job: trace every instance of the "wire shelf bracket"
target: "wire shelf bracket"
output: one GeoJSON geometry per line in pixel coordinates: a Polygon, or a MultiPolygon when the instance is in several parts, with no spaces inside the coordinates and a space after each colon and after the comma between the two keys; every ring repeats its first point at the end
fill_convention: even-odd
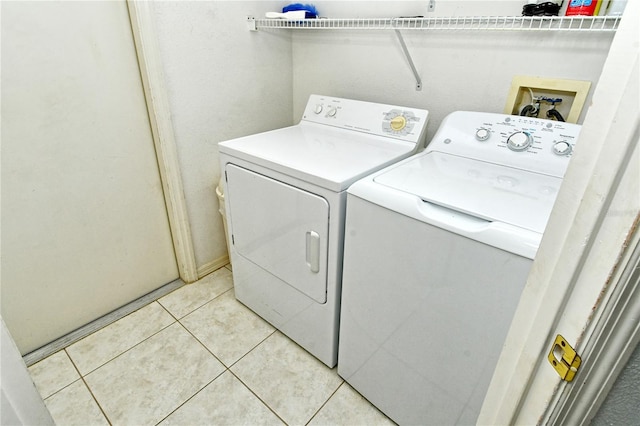
{"type": "Polygon", "coordinates": [[[416,82],[416,91],[422,91],[422,82],[419,73],[418,73],[406,44],[402,35],[400,31],[396,29],[395,32],[400,43],[402,49],[410,67],[414,75],[416,82]]]}

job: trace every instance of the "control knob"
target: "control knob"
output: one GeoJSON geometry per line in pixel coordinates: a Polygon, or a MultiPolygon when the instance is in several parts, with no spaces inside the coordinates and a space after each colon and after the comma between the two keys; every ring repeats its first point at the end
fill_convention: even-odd
{"type": "Polygon", "coordinates": [[[333,107],[328,110],[327,115],[330,117],[334,117],[337,113],[337,108],[333,107]]]}
{"type": "Polygon", "coordinates": [[[562,156],[566,156],[570,154],[572,151],[572,147],[568,142],[564,141],[559,141],[561,142],[556,142],[553,146],[553,152],[558,155],[562,156]]]}
{"type": "Polygon", "coordinates": [[[485,141],[489,139],[491,135],[490,131],[485,128],[481,128],[476,131],[475,136],[478,141],[485,141]]]}
{"type": "Polygon", "coordinates": [[[396,116],[390,120],[390,126],[393,131],[400,131],[404,129],[406,127],[407,121],[405,117],[401,115],[396,116]]]}
{"type": "Polygon", "coordinates": [[[523,151],[527,149],[532,143],[532,138],[530,134],[526,132],[520,131],[521,132],[516,132],[510,135],[507,140],[507,144],[508,148],[514,151],[523,151]]]}
{"type": "Polygon", "coordinates": [[[321,104],[317,104],[314,109],[314,113],[316,114],[320,114],[323,110],[323,105],[321,104]]]}

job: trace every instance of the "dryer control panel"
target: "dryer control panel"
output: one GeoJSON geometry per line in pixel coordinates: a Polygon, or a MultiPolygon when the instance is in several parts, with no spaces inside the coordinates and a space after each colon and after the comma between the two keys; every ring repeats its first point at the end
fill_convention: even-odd
{"type": "Polygon", "coordinates": [[[565,171],[576,144],[581,129],[580,125],[570,123],[534,118],[491,113],[458,111],[448,115],[443,121],[438,131],[428,146],[426,151],[438,151],[487,162],[560,177],[564,176],[565,171]]]}
{"type": "Polygon", "coordinates": [[[424,140],[428,114],[427,110],[394,105],[374,103],[319,95],[311,95],[309,99],[302,118],[302,122],[311,122],[386,137],[412,142],[417,144],[424,140]]]}

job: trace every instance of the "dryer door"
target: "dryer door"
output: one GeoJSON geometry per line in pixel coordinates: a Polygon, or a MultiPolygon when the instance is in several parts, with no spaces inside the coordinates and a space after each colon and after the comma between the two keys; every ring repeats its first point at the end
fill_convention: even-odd
{"type": "Polygon", "coordinates": [[[235,252],[239,254],[320,303],[326,303],[329,206],[327,201],[319,196],[232,164],[226,164],[227,194],[229,205],[229,219],[235,252]]]}

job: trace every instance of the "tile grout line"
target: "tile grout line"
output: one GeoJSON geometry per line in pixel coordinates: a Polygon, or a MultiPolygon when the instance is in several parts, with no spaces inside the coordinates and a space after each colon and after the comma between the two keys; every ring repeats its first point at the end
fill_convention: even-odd
{"type": "MultiPolygon", "coordinates": [[[[76,342],[71,343],[62,349],[67,355],[82,378],[90,374],[138,346],[166,329],[174,324],[178,323],[182,327],[194,337],[195,337],[179,320],[192,313],[196,310],[201,308],[203,305],[196,308],[187,314],[179,318],[166,308],[159,300],[162,296],[154,300],[149,301],[146,305],[142,306],[119,319],[123,319],[128,316],[154,303],[156,303],[168,314],[173,318],[173,321],[155,332],[144,338],[132,346],[123,351],[96,367],[92,369],[83,375],[77,367],[71,356],[67,351],[68,348],[76,342]]],[[[114,322],[94,331],[93,334],[111,325],[117,321],[114,322]]],[[[210,300],[208,303],[226,292],[226,291],[210,300]]],[[[168,293],[168,294],[183,287],[181,286],[168,293]]],[[[202,343],[198,339],[198,343],[202,343]]]]}
{"type": "MultiPolygon", "coordinates": [[[[108,361],[90,371],[86,375],[82,375],[78,370],[80,377],[96,402],[109,424],[112,425],[111,421],[104,411],[97,398],[93,393],[88,383],[86,382],[85,377],[125,354],[163,331],[176,324],[183,328],[189,334],[194,337],[170,312],[163,306],[159,303],[162,308],[170,314],[174,321],[156,332],[150,335],[126,350],[122,352],[108,361]]],[[[163,421],[176,410],[184,405],[185,403],[196,395],[226,371],[226,366],[212,354],[225,368],[225,370],[196,392],[184,402],[180,404],[173,411],[158,422],[158,424],[163,421]]],[[[74,362],[74,367],[77,369],[74,362]]],[[[199,340],[198,343],[202,344],[199,340]]],[[[211,352],[206,349],[210,354],[211,352]]]]}
{"type": "MultiPolygon", "coordinates": [[[[193,284],[197,284],[194,281],[194,283],[183,286],[176,288],[163,296],[157,298],[156,301],[169,313],[178,321],[182,319],[205,306],[206,305],[234,288],[233,284],[231,286],[230,288],[217,295],[201,304],[193,308],[185,314],[179,317],[170,312],[168,307],[167,307],[159,300],[180,289],[193,284]]],[[[220,268],[219,268],[204,276],[199,278],[198,281],[202,280],[206,277],[208,277],[223,269],[227,269],[230,273],[231,271],[226,265],[220,268]]]]}
{"type": "Polygon", "coordinates": [[[158,300],[156,301],[160,307],[174,319],[174,322],[179,322],[179,318],[178,318],[166,307],[158,300]]]}
{"type": "Polygon", "coordinates": [[[342,382],[339,385],[331,394],[327,399],[310,418],[305,425],[308,426],[319,413],[327,404],[331,399],[345,383],[345,380],[341,378],[342,382]]]}
{"type": "Polygon", "coordinates": [[[158,422],[155,424],[157,425],[161,423],[181,408],[216,380],[222,376],[225,372],[230,371],[226,364],[221,360],[181,322],[181,320],[198,310],[222,295],[233,289],[233,287],[216,296],[202,305],[199,306],[179,318],[169,311],[162,303],[158,301],[159,305],[175,319],[175,323],[177,323],[209,353],[222,365],[224,366],[224,370],[183,402],[180,404],[168,414],[158,422]]]}
{"type": "Polygon", "coordinates": [[[274,410],[230,370],[232,366],[233,366],[256,348],[277,331],[275,328],[271,333],[251,348],[241,357],[228,366],[205,345],[187,326],[180,321],[225,294],[233,290],[233,285],[231,288],[217,295],[205,303],[195,308],[179,318],[174,315],[160,302],[158,302],[163,309],[168,312],[185,331],[190,335],[209,353],[226,368],[223,371],[182,403],[156,424],[159,424],[181,408],[197,395],[219,378],[226,372],[228,372],[238,379],[262,404],[285,424],[287,424],[274,410]]]}
{"type": "Polygon", "coordinates": [[[104,409],[93,392],[91,388],[82,375],[81,379],[93,399],[98,407],[100,411],[109,425],[113,425],[109,417],[104,409]]]}
{"type": "Polygon", "coordinates": [[[229,366],[229,370],[252,352],[269,338],[275,334],[278,330],[274,328],[274,330],[268,335],[263,339],[252,347],[243,355],[235,361],[229,366]]]}
{"type": "Polygon", "coordinates": [[[229,369],[225,363],[219,358],[185,325],[180,321],[195,312],[214,300],[232,290],[233,288],[232,286],[231,288],[216,296],[203,305],[199,306],[188,313],[179,318],[179,319],[169,312],[167,308],[160,304],[172,317],[176,318],[176,322],[190,335],[208,352],[219,362],[226,368],[224,369],[229,369]]]}
{"type": "Polygon", "coordinates": [[[201,309],[208,304],[212,302],[233,289],[233,285],[228,289],[208,300],[204,303],[194,308],[187,313],[179,317],[178,317],[170,312],[168,308],[166,307],[158,300],[158,303],[178,321],[179,321],[199,310],[201,309]]]}
{"type": "Polygon", "coordinates": [[[156,424],[156,426],[163,422],[165,420],[195,397],[197,395],[210,385],[216,380],[222,376],[225,372],[230,370],[225,368],[225,370],[215,377],[209,382],[205,384],[202,388],[197,391],[191,396],[184,401],[184,402],[180,404],[173,410],[163,418],[159,420],[156,424]]]}
{"type": "Polygon", "coordinates": [[[169,294],[185,285],[180,279],[177,279],[109,313],[85,325],[80,327],[42,347],[24,355],[23,360],[28,367],[67,347],[133,313],[169,294]]]}
{"type": "MultiPolygon", "coordinates": [[[[180,321],[185,318],[191,314],[205,306],[206,304],[195,309],[189,313],[176,320],[185,330],[213,356],[228,370],[236,364],[261,344],[272,335],[278,331],[277,329],[267,322],[270,326],[274,328],[272,332],[252,347],[243,355],[231,364],[228,366],[203,343],[188,327],[180,321]]],[[[231,288],[210,300],[207,304],[213,301],[219,297],[225,294],[234,289],[233,285],[231,288]]]]}
{"type": "Polygon", "coordinates": [[[194,308],[186,314],[179,318],[160,302],[161,298],[185,286],[181,285],[174,285],[181,280],[177,280],[140,298],[104,317],[112,317],[117,312],[127,312],[114,319],[107,321],[101,318],[74,332],[75,338],[68,336],[59,339],[46,347],[23,356],[24,361],[31,360],[31,366],[62,350],[72,364],[79,377],[46,397],[42,400],[50,398],[80,380],[81,380],[107,422],[112,425],[111,421],[86,380],[87,376],[132,350],[173,325],[177,323],[215,358],[226,368],[213,379],[176,408],[173,413],[227,371],[231,370],[214,354],[186,327],[179,321],[182,319],[231,290],[233,290],[233,286],[204,303],[194,308]],[[155,302],[169,315],[173,321],[126,349],[92,369],[83,375],[67,349],[74,344],[83,339],[144,308],[155,302]],[[175,287],[167,291],[171,284],[175,287]],[[42,357],[47,351],[52,352],[42,357]],[[102,321],[102,326],[96,327],[102,321]],[[40,357],[35,362],[36,355],[40,357]],[[51,350],[55,345],[56,351],[51,350]]]}
{"type": "MultiPolygon", "coordinates": [[[[85,374],[80,373],[81,377],[85,377],[101,368],[125,354],[155,336],[178,322],[173,316],[171,317],[175,319],[170,323],[144,338],[130,347],[126,349],[104,362],[98,366],[92,369],[85,374]]],[[[70,355],[68,354],[69,358],[73,361],[70,355]]],[[[68,347],[64,348],[65,352],[68,347]]]]}
{"type": "MultiPolygon", "coordinates": [[[[279,330],[274,327],[274,331],[253,347],[244,355],[241,357],[230,366],[229,365],[228,371],[232,374],[260,401],[287,426],[289,424],[281,417],[280,417],[272,407],[251,389],[252,388],[230,369],[247,356],[270,337],[279,332],[286,338],[307,352],[307,351],[279,330]]],[[[340,376],[341,382],[337,387],[314,413],[305,424],[306,426],[328,402],[338,390],[345,382],[340,376]]]]}
{"type": "MultiPolygon", "coordinates": [[[[270,411],[279,419],[283,422],[283,424],[288,426],[289,424],[271,407],[258,395],[239,377],[230,369],[228,371],[250,392],[270,411]]],[[[255,349],[254,347],[252,350],[255,349]]]]}
{"type": "Polygon", "coordinates": [[[80,376],[80,380],[81,380],[102,414],[109,425],[113,425],[109,418],[107,414],[100,403],[89,385],[85,380],[85,376],[81,373],[76,364],[67,351],[67,348],[64,348],[63,350],[80,376]]]}
{"type": "MultiPolygon", "coordinates": [[[[86,381],[85,377],[125,354],[173,325],[177,324],[193,337],[217,360],[225,367],[225,370],[200,389],[170,413],[158,422],[158,424],[161,422],[195,396],[227,370],[226,365],[212,353],[181,323],[179,319],[157,300],[155,300],[150,302],[147,306],[155,302],[157,302],[159,306],[173,318],[173,321],[140,341],[102,364],[83,375],[78,369],[71,356],[67,352],[67,355],[80,375],[81,378],[109,424],[112,425],[112,424],[95,395],[86,381]]],[[[198,309],[197,307],[194,311],[198,309]]]]}
{"type": "MultiPolygon", "coordinates": [[[[48,357],[99,331],[141,309],[155,302],[157,302],[177,320],[178,319],[161,304],[160,299],[188,285],[178,278],[110,312],[95,320],[88,323],[53,341],[44,346],[26,354],[22,357],[27,367],[31,366],[48,357]]],[[[208,276],[224,268],[232,272],[228,264],[206,275],[208,276]]],[[[192,310],[190,313],[204,306],[204,304],[192,310]]],[[[200,277],[200,280],[206,277],[200,277]]]]}
{"type": "MultiPolygon", "coordinates": [[[[54,355],[59,352],[64,352],[66,356],[71,363],[75,370],[79,375],[78,379],[74,380],[70,383],[62,387],[43,399],[47,399],[65,389],[80,379],[84,379],[85,377],[108,364],[142,343],[166,329],[172,325],[178,322],[173,315],[169,313],[175,320],[148,336],[138,342],[132,346],[126,349],[92,369],[85,374],[82,373],[71,355],[68,351],[68,348],[78,342],[69,343],[67,346],[60,349],[49,356],[54,355]]],[[[147,306],[155,302],[156,301],[151,301],[147,306]]],[[[48,358],[47,357],[37,362],[43,361],[48,358]]],[[[114,323],[112,323],[102,328],[105,328],[114,323]]],[[[97,329],[93,334],[102,329],[97,329]]],[[[166,311],[166,310],[161,304],[160,306],[166,311]]],[[[127,315],[127,316],[137,311],[137,310],[127,315]]],[[[32,364],[33,365],[38,364],[36,363],[32,364]]]]}
{"type": "MultiPolygon", "coordinates": [[[[283,419],[261,398],[243,381],[230,369],[239,362],[278,331],[275,327],[273,331],[263,339],[252,347],[243,355],[228,366],[221,360],[202,342],[183,324],[178,320],[181,326],[209,352],[213,356],[225,367],[225,371],[219,375],[192,396],[191,399],[221,376],[224,372],[228,372],[231,374],[252,394],[270,411],[287,426],[289,424],[283,419]]],[[[174,410],[174,412],[184,405],[187,401],[174,410]]],[[[233,290],[233,286],[232,288],[218,296],[216,298],[229,291],[233,290]]],[[[181,317],[184,318],[190,314],[188,314],[181,317]]],[[[195,312],[196,308],[191,313],[195,312]]]]}
{"type": "Polygon", "coordinates": [[[76,382],[82,379],[82,376],[80,376],[74,380],[70,383],[61,387],[61,388],[52,393],[46,397],[44,397],[38,390],[38,393],[43,401],[45,401],[50,398],[57,394],[66,389],[76,382]]]}
{"type": "MultiPolygon", "coordinates": [[[[235,290],[233,286],[204,303],[191,309],[188,313],[179,317],[175,315],[165,306],[160,302],[159,298],[150,301],[145,305],[139,308],[150,305],[155,301],[173,319],[170,323],[131,346],[83,375],[67,350],[74,342],[69,343],[66,347],[63,348],[65,354],[71,362],[94,401],[107,422],[111,425],[112,423],[86,380],[87,376],[137,347],[176,323],[203,347],[209,353],[224,366],[224,370],[203,386],[159,421],[155,424],[161,423],[185,405],[206,388],[221,377],[227,371],[236,379],[275,416],[286,425],[288,424],[283,418],[237,375],[231,369],[241,361],[248,355],[254,351],[268,339],[280,331],[274,327],[270,333],[228,366],[220,359],[190,330],[181,321],[191,314],[201,309],[206,305],[210,303],[229,292],[235,290]]],[[[308,425],[318,414],[345,383],[344,379],[343,378],[337,387],[326,399],[305,423],[308,425]]],[[[50,397],[65,389],[78,380],[76,379],[70,384],[53,393],[50,397]]],[[[133,311],[123,317],[130,315],[133,311]]],[[[295,344],[300,347],[300,345],[292,341],[295,344]]]]}
{"type": "MultiPolygon", "coordinates": [[[[195,340],[211,355],[222,365],[225,367],[225,370],[229,368],[223,361],[219,358],[196,336],[183,324],[178,319],[176,322],[195,340]]],[[[219,377],[219,374],[218,376],[215,377],[219,377]]]]}

